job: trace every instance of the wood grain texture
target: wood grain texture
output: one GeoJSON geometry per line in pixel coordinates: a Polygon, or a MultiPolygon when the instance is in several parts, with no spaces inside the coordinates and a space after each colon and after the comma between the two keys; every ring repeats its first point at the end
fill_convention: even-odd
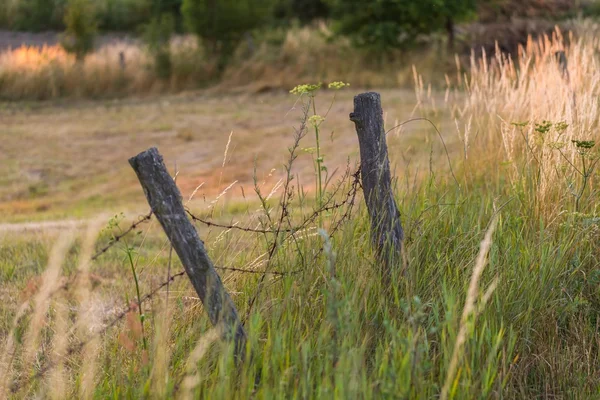
{"type": "Polygon", "coordinates": [[[380,94],[373,92],[360,94],[354,98],[354,112],[350,114],[350,120],[354,122],[359,141],[361,164],[361,176],[364,195],[371,223],[371,237],[379,258],[384,264],[388,272],[394,265],[400,265],[402,246],[404,235],[400,219],[400,213],[393,196],[391,175],[380,94]]]}
{"type": "Polygon", "coordinates": [[[128,160],[130,164],[136,173],[153,213],[157,218],[181,261],[192,284],[203,304],[213,324],[221,328],[226,339],[235,341],[237,355],[242,354],[246,340],[246,334],[240,321],[235,305],[224,287],[220,278],[215,269],[195,228],[187,216],[182,201],[182,197],[173,179],[169,173],[158,150],[153,147],[128,160]]]}

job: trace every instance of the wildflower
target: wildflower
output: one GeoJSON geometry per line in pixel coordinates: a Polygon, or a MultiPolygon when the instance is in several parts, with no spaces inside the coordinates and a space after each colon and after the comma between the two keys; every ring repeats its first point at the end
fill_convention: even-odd
{"type": "Polygon", "coordinates": [[[290,91],[291,94],[302,95],[307,94],[311,95],[316,91],[321,88],[321,83],[317,84],[305,84],[299,85],[294,88],[290,91]]]}
{"type": "Polygon", "coordinates": [[[541,134],[545,134],[549,132],[553,124],[552,123],[552,122],[544,120],[542,123],[538,124],[537,122],[535,125],[535,131],[536,131],[541,134]]]}
{"type": "Polygon", "coordinates": [[[309,124],[310,124],[316,128],[317,127],[325,120],[325,118],[319,115],[312,115],[308,120],[309,124]]]}
{"type": "Polygon", "coordinates": [[[555,126],[556,130],[560,133],[564,132],[568,127],[569,126],[566,122],[562,121],[555,124],[555,126]]]}
{"type": "Polygon", "coordinates": [[[329,89],[338,90],[345,87],[350,86],[350,84],[339,81],[337,81],[330,83],[328,86],[329,89]]]}
{"type": "Polygon", "coordinates": [[[595,141],[588,141],[572,140],[572,141],[576,146],[577,148],[582,149],[590,149],[594,147],[595,145],[595,141]]]}

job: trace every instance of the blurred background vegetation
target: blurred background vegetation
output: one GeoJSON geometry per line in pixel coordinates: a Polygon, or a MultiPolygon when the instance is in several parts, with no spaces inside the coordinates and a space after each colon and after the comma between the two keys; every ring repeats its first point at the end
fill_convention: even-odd
{"type": "Polygon", "coordinates": [[[0,5],[0,88],[4,99],[42,99],[67,96],[111,97],[142,93],[200,88],[217,84],[229,87],[253,86],[254,90],[292,87],[300,81],[343,79],[363,87],[413,85],[413,64],[430,82],[444,84],[443,74],[453,75],[456,64],[455,53],[467,64],[471,51],[493,55],[497,47],[503,53],[515,54],[531,35],[533,39],[553,32],[558,25],[563,31],[576,32],[583,24],[572,21],[600,16],[600,0],[590,0],[312,0],[5,0],[0,5]],[[42,35],[41,43],[49,42],[45,49],[36,40],[34,48],[16,48],[31,45],[26,39],[5,39],[10,35],[42,35]],[[107,37],[118,38],[119,46],[107,46],[107,37]]]}
{"type": "MultiPolygon", "coordinates": [[[[174,31],[181,33],[188,31],[206,37],[211,36],[211,40],[227,40],[236,36],[239,31],[247,32],[281,26],[291,23],[310,24],[317,20],[334,20],[338,33],[353,35],[357,43],[384,48],[404,46],[415,42],[419,35],[448,30],[453,23],[478,20],[484,22],[506,21],[516,17],[540,17],[558,19],[573,17],[579,13],[586,16],[597,16],[600,12],[600,2],[593,0],[428,0],[415,1],[395,0],[373,0],[368,2],[356,0],[161,0],[85,0],[92,6],[89,10],[101,31],[138,33],[141,27],[163,14],[170,14],[175,20],[174,31]],[[206,23],[205,31],[199,31],[196,27],[201,23],[206,23]]],[[[0,29],[36,32],[67,29],[68,23],[65,19],[71,7],[78,7],[79,0],[5,0],[0,5],[0,29]]]]}

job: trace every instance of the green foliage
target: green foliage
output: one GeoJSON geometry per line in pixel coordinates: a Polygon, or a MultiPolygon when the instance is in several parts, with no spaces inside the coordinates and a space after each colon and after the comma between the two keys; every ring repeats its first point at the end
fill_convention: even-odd
{"type": "Polygon", "coordinates": [[[303,23],[308,23],[317,19],[326,19],[330,13],[330,7],[326,0],[280,0],[275,7],[275,17],[279,19],[285,19],[287,20],[296,18],[303,23]]]}
{"type": "Polygon", "coordinates": [[[97,32],[97,27],[95,11],[93,5],[90,0],[69,0],[64,20],[66,28],[62,43],[63,47],[68,51],[74,54],[78,60],[83,60],[88,53],[93,50],[95,37],[97,32]]]}
{"type": "MultiPolygon", "coordinates": [[[[210,212],[215,221],[252,221],[268,229],[267,212],[284,215],[290,220],[279,227],[287,234],[278,240],[264,234],[226,228],[204,238],[217,267],[238,268],[238,272],[218,269],[229,286],[248,333],[247,359],[236,365],[227,343],[210,340],[211,324],[185,277],[173,279],[168,290],[156,286],[166,278],[169,264],[164,235],[158,223],[143,229],[144,234],[125,237],[93,263],[94,273],[102,280],[92,295],[110,305],[110,310],[126,310],[133,292],[137,301],[154,292],[137,316],[148,351],[141,346],[128,350],[125,341],[133,311],[122,324],[111,311],[95,317],[106,329],[91,337],[100,340],[94,396],[100,398],[147,398],[162,356],[166,389],[152,394],[155,398],[266,399],[310,398],[357,399],[439,399],[443,383],[453,376],[448,399],[529,398],[597,398],[600,366],[598,337],[600,226],[595,197],[589,196],[586,214],[562,212],[547,225],[532,213],[535,203],[527,193],[533,187],[527,178],[512,182],[486,158],[457,169],[458,186],[447,174],[422,180],[407,170],[395,192],[406,228],[406,264],[392,270],[390,285],[383,286],[369,238],[370,223],[360,191],[347,219],[345,207],[324,215],[324,229],[298,231],[290,229],[313,212],[312,201],[300,193],[283,209],[276,198],[266,199],[264,219],[251,197],[233,207],[225,205],[210,212]],[[478,257],[481,242],[491,220],[499,219],[487,256],[478,257]],[[476,259],[486,260],[475,291],[469,289],[476,259]],[[273,272],[252,309],[248,299],[257,294],[262,270],[273,272]],[[161,344],[158,326],[163,317],[170,328],[166,343],[161,344]],[[467,314],[462,310],[469,292],[475,308],[467,314]],[[457,374],[449,374],[449,360],[457,353],[457,374]],[[170,313],[160,314],[160,300],[167,297],[170,313]]],[[[7,294],[18,293],[43,272],[47,261],[48,238],[17,232],[0,240],[0,276],[7,294]]],[[[37,368],[27,375],[17,368],[9,377],[25,391],[43,390],[53,382],[37,368]]],[[[532,121],[513,124],[541,136],[568,129],[566,122],[532,121]]],[[[0,337],[15,329],[15,301],[0,309],[0,337]]],[[[87,353],[74,352],[65,374],[76,383],[87,353]]],[[[586,163],[592,161],[595,140],[586,137],[567,143],[587,154],[586,163]]],[[[123,216],[116,215],[98,243],[115,242],[123,216]]],[[[305,100],[322,97],[316,84],[297,86],[293,92],[305,100]]],[[[65,283],[76,282],[75,267],[81,259],[67,259],[65,283]]],[[[56,319],[48,318],[47,350],[56,339],[56,319]]],[[[53,301],[69,301],[73,283],[53,295],[53,301]]],[[[315,114],[308,122],[317,127],[324,119],[315,114]]],[[[344,88],[343,82],[331,82],[329,89],[344,88]]],[[[173,257],[173,271],[181,271],[181,264],[173,257]]],[[[51,358],[47,359],[48,371],[56,370],[51,358]]],[[[346,184],[341,184],[340,197],[349,191],[346,184]]]]}
{"type": "Polygon", "coordinates": [[[0,3],[0,28],[4,28],[5,29],[10,27],[10,8],[9,3],[5,1],[0,3]]]}
{"type": "Polygon", "coordinates": [[[211,55],[219,57],[219,68],[223,68],[244,35],[250,31],[261,26],[268,18],[272,10],[273,0],[184,0],[182,6],[182,13],[187,29],[197,35],[202,41],[205,48],[211,55]]]}
{"type": "Polygon", "coordinates": [[[592,0],[584,3],[581,8],[582,8],[582,12],[583,16],[596,18],[600,17],[600,1],[596,0],[592,0]]]}
{"type": "Polygon", "coordinates": [[[356,45],[383,52],[392,48],[403,48],[415,43],[420,35],[427,34],[449,28],[448,24],[452,25],[455,20],[461,20],[475,14],[475,0],[423,0],[417,1],[395,0],[375,0],[368,3],[356,0],[331,0],[333,17],[337,20],[336,29],[338,33],[351,36],[356,45]]]}
{"type": "Polygon", "coordinates": [[[65,10],[67,0],[19,0],[15,5],[13,10],[12,22],[10,21],[11,17],[10,12],[11,11],[9,1],[4,6],[0,6],[5,8],[7,23],[11,23],[11,28],[18,30],[39,32],[40,31],[55,29],[62,29],[63,24],[61,19],[65,10]]]}
{"type": "MultiPolygon", "coordinates": [[[[93,0],[97,15],[98,27],[104,30],[113,31],[134,31],[141,25],[149,23],[151,19],[165,13],[171,13],[175,18],[176,25],[179,29],[181,17],[180,12],[183,0],[93,0]]],[[[68,0],[0,0],[0,28],[13,29],[25,31],[60,30],[65,29],[64,18],[67,7],[68,0]]]]}
{"type": "MultiPolygon", "coordinates": [[[[288,273],[266,287],[263,296],[246,321],[249,359],[236,366],[226,343],[214,343],[187,373],[188,359],[210,330],[210,323],[198,301],[187,297],[190,290],[185,278],[174,280],[170,300],[172,311],[167,393],[159,398],[182,398],[186,387],[178,384],[190,375],[202,377],[193,384],[190,398],[246,398],[253,394],[257,399],[318,398],[347,399],[439,398],[456,340],[474,260],[489,219],[498,212],[500,218],[481,283],[481,288],[498,282],[489,299],[468,322],[452,399],[506,398],[537,398],[548,391],[555,397],[595,398],[597,387],[598,356],[596,320],[598,304],[597,233],[573,220],[574,227],[549,229],[530,217],[525,199],[509,184],[491,183],[483,170],[481,178],[472,180],[468,195],[452,184],[418,185],[409,194],[398,192],[410,234],[407,240],[408,270],[394,275],[393,291],[387,296],[376,271],[368,239],[369,220],[363,208],[337,231],[305,237],[294,246],[279,247],[273,256],[277,270],[288,273]],[[493,207],[517,196],[499,211],[493,207]],[[552,388],[546,386],[550,375],[555,377],[552,388]]],[[[126,352],[119,341],[120,334],[127,334],[127,324],[117,324],[104,335],[96,392],[98,398],[141,398],[161,353],[149,346],[149,358],[146,364],[140,350],[126,352]]],[[[43,271],[48,244],[35,236],[30,244],[0,244],[0,272],[22,283],[43,271]],[[11,265],[34,265],[18,269],[14,276],[11,265]]],[[[93,265],[99,274],[118,277],[103,289],[120,301],[136,292],[127,252],[114,248],[93,265]]],[[[140,235],[131,239],[129,246],[138,248],[139,265],[153,265],[143,274],[165,278],[167,261],[163,235],[153,232],[145,239],[140,235]]],[[[224,240],[210,242],[213,255],[231,261],[231,266],[243,268],[253,259],[235,247],[240,234],[232,231],[223,234],[224,240]]],[[[236,303],[242,316],[247,310],[247,296],[255,293],[258,278],[250,274],[224,276],[238,278],[236,303]]],[[[145,303],[144,326],[148,344],[155,343],[154,309],[145,303]]],[[[143,278],[139,282],[141,295],[156,288],[155,282],[143,278]]],[[[10,328],[13,316],[7,314],[0,328],[0,336],[10,328]]],[[[259,238],[251,244],[262,249],[259,238]]],[[[226,211],[222,218],[232,218],[226,211]]]]}
{"type": "MultiPolygon", "coordinates": [[[[304,84],[298,85],[289,92],[300,97],[304,107],[309,112],[305,115],[313,114],[306,120],[308,126],[314,130],[315,136],[315,148],[304,148],[303,150],[308,153],[313,155],[313,164],[315,172],[315,201],[317,205],[317,209],[322,209],[328,185],[329,172],[324,163],[325,156],[322,152],[321,143],[321,124],[325,122],[329,111],[323,116],[317,114],[316,99],[316,94],[322,88],[322,83],[316,84],[304,84]]],[[[336,91],[351,85],[340,81],[336,81],[329,84],[328,89],[336,91]]],[[[336,98],[335,94],[327,110],[331,110],[336,98]]],[[[322,227],[322,218],[319,216],[319,223],[322,227]]]]}
{"type": "Polygon", "coordinates": [[[170,39],[175,30],[175,17],[171,14],[163,14],[158,17],[152,19],[150,23],[145,26],[144,31],[144,39],[154,60],[154,67],[156,75],[161,79],[167,79],[171,76],[173,67],[172,63],[170,47],[170,39]]]}
{"type": "Polygon", "coordinates": [[[95,2],[97,13],[99,26],[105,30],[127,31],[134,30],[139,24],[146,23],[150,20],[152,13],[152,0],[101,0],[95,2]]]}
{"type": "Polygon", "coordinates": [[[158,15],[169,14],[173,17],[174,25],[174,30],[178,32],[183,32],[183,22],[181,12],[181,8],[184,0],[153,0],[153,15],[158,15]]]}
{"type": "Polygon", "coordinates": [[[181,7],[183,3],[183,0],[152,0],[152,11],[154,15],[158,15],[168,13],[174,16],[175,20],[179,17],[181,12],[181,7]]]}

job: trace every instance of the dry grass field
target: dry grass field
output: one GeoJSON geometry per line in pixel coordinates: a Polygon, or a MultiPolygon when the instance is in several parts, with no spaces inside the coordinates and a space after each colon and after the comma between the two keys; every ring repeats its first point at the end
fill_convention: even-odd
{"type": "MultiPolygon", "coordinates": [[[[269,190],[282,176],[287,150],[302,113],[297,97],[284,92],[252,95],[189,94],[157,97],[144,100],[126,100],[110,102],[70,101],[55,106],[51,103],[31,104],[5,104],[0,108],[2,152],[0,196],[0,212],[2,222],[88,217],[95,212],[140,211],[147,207],[134,174],[126,160],[151,146],[159,146],[170,166],[179,171],[178,183],[184,195],[189,195],[198,185],[203,184],[197,199],[211,199],[232,183],[236,182],[228,192],[227,199],[243,199],[243,192],[251,194],[256,164],[256,179],[269,190]]],[[[326,163],[332,173],[337,169],[339,176],[349,162],[353,165],[357,160],[358,143],[353,125],[347,118],[353,107],[352,98],[357,89],[338,92],[324,127],[326,138],[322,143],[326,163]]],[[[441,142],[434,137],[435,131],[427,122],[417,121],[390,133],[390,144],[395,152],[394,162],[403,164],[429,158],[429,148],[423,144],[434,145],[436,159],[440,157],[441,142]]],[[[412,117],[432,115],[426,110],[416,109],[415,92],[400,90],[383,90],[382,94],[388,127],[412,117]]],[[[306,153],[300,156],[296,168],[307,190],[313,189],[312,155],[306,153]]],[[[457,140],[456,129],[446,120],[443,130],[451,147],[457,140]]],[[[318,106],[324,114],[333,99],[333,91],[321,96],[318,106]]],[[[301,144],[303,148],[314,147],[314,138],[308,137],[301,144]]]]}

